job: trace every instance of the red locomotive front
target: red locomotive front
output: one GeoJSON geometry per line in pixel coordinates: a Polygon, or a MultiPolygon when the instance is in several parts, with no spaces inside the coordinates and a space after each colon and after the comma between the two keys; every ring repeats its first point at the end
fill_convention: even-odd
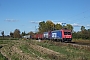
{"type": "Polygon", "coordinates": [[[71,30],[61,30],[62,32],[62,37],[63,41],[68,41],[69,43],[72,39],[72,35],[71,30]]]}

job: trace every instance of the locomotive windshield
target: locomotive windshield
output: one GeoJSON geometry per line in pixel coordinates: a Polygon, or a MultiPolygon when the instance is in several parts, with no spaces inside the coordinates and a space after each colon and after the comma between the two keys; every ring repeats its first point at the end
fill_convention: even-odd
{"type": "Polygon", "coordinates": [[[71,32],[64,32],[64,35],[71,35],[71,32]]]}

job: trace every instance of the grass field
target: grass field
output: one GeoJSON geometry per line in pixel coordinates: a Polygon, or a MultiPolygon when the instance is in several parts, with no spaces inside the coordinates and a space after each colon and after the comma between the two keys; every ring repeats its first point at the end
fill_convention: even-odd
{"type": "Polygon", "coordinates": [[[53,43],[43,42],[38,42],[37,44],[44,47],[55,51],[61,53],[59,54],[65,55],[68,60],[73,60],[71,59],[76,60],[89,60],[90,58],[90,53],[89,55],[90,51],[82,49],[76,48],[75,48],[72,46],[67,45],[63,46],[61,44],[59,45],[53,44],[55,43],[51,44],[53,43]]]}
{"type": "Polygon", "coordinates": [[[38,42],[40,41],[32,40],[0,40],[0,60],[7,60],[5,59],[10,60],[90,60],[90,51],[85,49],[76,48],[72,46],[68,45],[64,45],[63,43],[58,42],[58,45],[56,42],[44,41],[38,42]]]}

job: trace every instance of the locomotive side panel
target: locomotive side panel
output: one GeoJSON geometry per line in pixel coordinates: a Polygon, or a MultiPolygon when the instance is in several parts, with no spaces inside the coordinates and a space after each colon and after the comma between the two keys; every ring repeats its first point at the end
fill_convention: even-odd
{"type": "Polygon", "coordinates": [[[58,30],[54,30],[56,31],[52,31],[52,39],[60,39],[58,40],[62,39],[62,31],[58,30]]]}

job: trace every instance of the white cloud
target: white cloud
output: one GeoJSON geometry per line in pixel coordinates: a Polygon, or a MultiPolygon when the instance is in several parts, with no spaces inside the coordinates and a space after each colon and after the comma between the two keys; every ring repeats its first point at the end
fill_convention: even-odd
{"type": "Polygon", "coordinates": [[[62,24],[62,22],[53,22],[56,24],[62,24]]]}
{"type": "MultiPolygon", "coordinates": [[[[30,21],[31,23],[38,24],[39,22],[43,22],[41,21],[30,21]]],[[[61,26],[63,22],[57,22],[51,21],[55,24],[61,24],[61,26]]]]}
{"type": "Polygon", "coordinates": [[[89,23],[87,26],[88,27],[90,27],[89,23]]]}
{"type": "Polygon", "coordinates": [[[81,27],[81,25],[76,23],[70,25],[73,25],[71,26],[77,27],[81,27]]]}
{"type": "Polygon", "coordinates": [[[38,24],[39,22],[43,22],[41,21],[29,21],[32,23],[38,24]]]}
{"type": "Polygon", "coordinates": [[[11,22],[17,22],[19,20],[11,19],[7,19],[4,21],[11,22]]]}

